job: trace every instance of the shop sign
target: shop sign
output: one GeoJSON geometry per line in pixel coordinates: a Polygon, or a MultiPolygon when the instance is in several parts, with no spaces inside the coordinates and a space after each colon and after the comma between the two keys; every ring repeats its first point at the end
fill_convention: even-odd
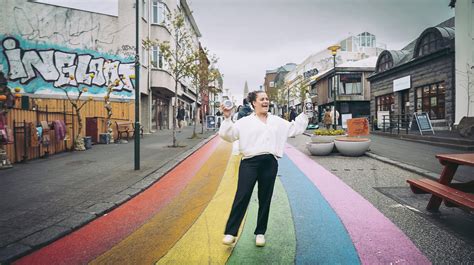
{"type": "Polygon", "coordinates": [[[393,80],[393,92],[399,91],[403,90],[408,89],[411,87],[411,83],[410,76],[406,76],[401,78],[393,80]]]}
{"type": "Polygon", "coordinates": [[[313,68],[313,69],[307,71],[303,73],[304,80],[305,79],[306,79],[318,74],[319,72],[317,68],[313,68]]]}
{"type": "Polygon", "coordinates": [[[354,118],[352,119],[348,119],[347,122],[348,131],[348,135],[352,137],[357,136],[364,136],[369,134],[369,124],[367,119],[365,118],[354,118]]]}

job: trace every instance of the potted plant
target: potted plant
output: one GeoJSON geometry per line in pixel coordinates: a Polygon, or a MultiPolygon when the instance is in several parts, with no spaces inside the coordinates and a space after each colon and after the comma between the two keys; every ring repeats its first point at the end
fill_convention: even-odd
{"type": "Polygon", "coordinates": [[[344,130],[338,130],[316,129],[311,137],[312,141],[307,143],[307,148],[311,155],[318,155],[318,156],[330,154],[334,148],[334,140],[338,137],[346,135],[344,130]]]}

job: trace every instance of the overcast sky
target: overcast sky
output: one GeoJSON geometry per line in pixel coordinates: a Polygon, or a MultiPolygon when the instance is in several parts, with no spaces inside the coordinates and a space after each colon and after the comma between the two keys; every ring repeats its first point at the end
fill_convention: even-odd
{"type": "MultiPolygon", "coordinates": [[[[224,87],[232,90],[234,95],[241,95],[247,79],[250,90],[258,89],[263,83],[265,71],[276,68],[289,62],[300,63],[311,54],[316,53],[345,38],[366,31],[376,35],[377,42],[386,44],[388,49],[400,49],[418,36],[425,28],[438,24],[454,15],[454,10],[449,7],[449,0],[188,0],[198,26],[203,36],[201,40],[204,46],[219,57],[219,67],[224,76],[224,87]]],[[[84,7],[88,7],[95,11],[116,14],[117,0],[49,0],[43,2],[54,2],[58,4],[84,7]]]]}

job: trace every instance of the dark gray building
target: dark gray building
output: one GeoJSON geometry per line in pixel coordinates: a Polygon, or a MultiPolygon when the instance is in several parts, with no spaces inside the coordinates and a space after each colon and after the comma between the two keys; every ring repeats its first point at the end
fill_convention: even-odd
{"type": "Polygon", "coordinates": [[[368,77],[371,89],[371,114],[374,118],[378,118],[380,123],[381,115],[389,114],[392,118],[402,114],[406,117],[415,113],[427,112],[432,122],[435,130],[445,130],[454,123],[455,103],[455,50],[454,41],[455,37],[454,24],[454,17],[437,26],[428,28],[421,33],[419,37],[401,50],[385,50],[378,57],[375,73],[368,77]]]}

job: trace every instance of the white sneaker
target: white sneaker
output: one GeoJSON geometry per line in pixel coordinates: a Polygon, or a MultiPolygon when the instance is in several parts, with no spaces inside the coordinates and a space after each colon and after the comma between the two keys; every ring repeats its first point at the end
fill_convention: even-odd
{"type": "Polygon", "coordinates": [[[256,236],[256,246],[261,247],[265,246],[266,241],[265,240],[265,236],[263,234],[259,234],[257,235],[256,236]]]}
{"type": "Polygon", "coordinates": [[[235,237],[231,235],[225,235],[222,242],[224,243],[222,244],[228,245],[232,245],[235,241],[235,237]]]}

